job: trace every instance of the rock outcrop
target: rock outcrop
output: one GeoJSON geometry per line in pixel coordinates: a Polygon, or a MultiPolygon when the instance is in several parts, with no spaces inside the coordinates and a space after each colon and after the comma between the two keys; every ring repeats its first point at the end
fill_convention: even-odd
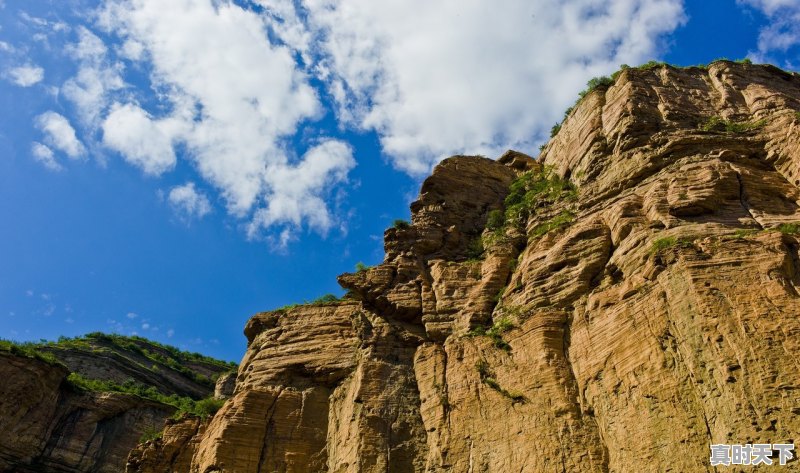
{"type": "Polygon", "coordinates": [[[0,350],[0,379],[4,379],[0,404],[0,472],[120,472],[124,467],[128,455],[145,430],[160,428],[166,418],[174,412],[175,408],[127,394],[116,393],[80,392],[69,386],[65,379],[69,372],[66,368],[35,359],[13,355],[0,350]]]}
{"type": "Polygon", "coordinates": [[[5,341],[0,352],[0,418],[0,472],[81,472],[118,473],[124,470],[130,451],[137,445],[144,434],[159,432],[168,418],[177,410],[174,406],[129,393],[87,389],[73,382],[69,375],[74,372],[83,382],[132,383],[154,389],[165,395],[185,396],[198,399],[212,396],[214,383],[210,379],[229,369],[228,363],[184,352],[139,338],[92,334],[86,337],[18,347],[5,341]]]}
{"type": "MultiPolygon", "coordinates": [[[[513,151],[498,161],[461,155],[443,161],[423,184],[419,198],[412,206],[412,223],[385,231],[385,261],[372,268],[338,277],[351,294],[339,302],[256,314],[244,329],[249,343],[230,399],[206,425],[192,418],[170,424],[163,437],[132,452],[128,472],[456,472],[587,472],[710,471],[709,446],[713,443],[793,443],[800,432],[800,227],[800,76],[769,67],[718,61],[707,68],[656,67],[623,70],[612,85],[591,91],[573,110],[537,161],[513,151]]],[[[799,471],[795,460],[786,471],[799,471]]]]}

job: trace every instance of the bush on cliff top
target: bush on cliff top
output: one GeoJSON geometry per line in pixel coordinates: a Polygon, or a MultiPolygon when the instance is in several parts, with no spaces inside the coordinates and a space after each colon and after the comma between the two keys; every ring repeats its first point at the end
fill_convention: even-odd
{"type": "Polygon", "coordinates": [[[40,360],[52,365],[63,365],[55,356],[50,353],[44,352],[37,350],[38,345],[31,342],[20,343],[8,340],[0,339],[0,351],[8,352],[14,355],[40,360]]]}

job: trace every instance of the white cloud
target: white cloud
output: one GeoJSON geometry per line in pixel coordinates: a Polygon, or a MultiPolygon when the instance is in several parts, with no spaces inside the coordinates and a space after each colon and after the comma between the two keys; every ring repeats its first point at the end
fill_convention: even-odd
{"type": "Polygon", "coordinates": [[[110,104],[110,93],[125,88],[125,83],[121,75],[122,66],[108,58],[108,49],[101,39],[84,27],[79,27],[78,32],[78,41],[67,46],[66,50],[69,55],[77,61],[79,66],[77,74],[65,82],[62,88],[65,97],[74,103],[78,109],[82,121],[87,125],[93,128],[98,126],[101,116],[110,104]]]}
{"type": "Polygon", "coordinates": [[[32,145],[32,155],[35,160],[40,163],[48,169],[54,171],[59,171],[63,169],[62,167],[55,159],[53,151],[47,146],[38,142],[34,142],[32,145]]]}
{"type": "Polygon", "coordinates": [[[13,52],[14,48],[8,43],[3,41],[0,41],[0,51],[7,52],[13,52]]]}
{"type": "MultiPolygon", "coordinates": [[[[299,48],[308,41],[308,33],[297,28],[299,23],[279,28],[283,44],[273,44],[267,34],[269,17],[226,1],[196,0],[108,0],[98,15],[100,26],[135,47],[124,47],[126,58],[145,60],[152,69],[151,80],[160,101],[160,113],[147,112],[138,105],[116,106],[103,124],[104,142],[147,171],[156,174],[174,166],[173,146],[182,145],[202,177],[221,192],[230,213],[240,217],[256,214],[258,223],[250,224],[251,234],[267,226],[285,226],[294,230],[305,224],[322,233],[328,231],[334,219],[322,198],[332,186],[344,181],[353,164],[349,146],[328,141],[306,153],[306,158],[296,159],[286,143],[304,121],[318,118],[322,110],[317,94],[295,59],[296,50],[287,45],[299,48]],[[110,133],[116,120],[129,124],[116,135],[110,133]],[[310,157],[322,167],[313,169],[304,161],[310,157]],[[297,182],[291,186],[282,181],[288,174],[297,182]],[[318,154],[325,149],[335,153],[326,157],[318,154]]],[[[278,2],[275,16],[290,3],[278,2]]]]}
{"type": "MultiPolygon", "coordinates": [[[[257,210],[249,229],[250,236],[254,236],[260,228],[266,228],[278,223],[288,222],[295,226],[300,226],[302,221],[307,221],[310,226],[324,233],[333,224],[323,197],[316,193],[317,189],[329,187],[333,184],[344,181],[347,173],[355,164],[350,147],[340,141],[330,140],[321,143],[308,151],[297,166],[280,165],[267,168],[270,184],[266,207],[257,210]]],[[[290,234],[285,232],[280,238],[282,247],[288,242],[290,234]]]]}
{"type": "Polygon", "coordinates": [[[144,45],[138,41],[132,40],[125,41],[120,49],[120,55],[124,57],[133,61],[139,61],[143,59],[144,49],[144,45]]]}
{"type": "Polygon", "coordinates": [[[64,152],[71,158],[77,158],[85,154],[85,148],[82,143],[78,140],[74,129],[65,117],[52,111],[48,111],[43,114],[36,117],[35,121],[37,126],[45,135],[45,141],[51,146],[64,152]]]}
{"type": "Polygon", "coordinates": [[[775,52],[784,52],[793,46],[800,45],[800,4],[795,0],[736,0],[739,4],[748,6],[759,10],[765,14],[771,23],[761,29],[759,33],[758,50],[750,53],[750,57],[758,62],[774,62],[771,58],[771,54],[775,52]]]}
{"type": "Polygon", "coordinates": [[[42,18],[33,16],[24,11],[20,11],[19,15],[21,19],[37,28],[44,29],[55,32],[60,32],[69,30],[69,25],[62,21],[52,21],[42,18]]]}
{"type": "MultiPolygon", "coordinates": [[[[293,150],[293,141],[308,123],[323,116],[322,92],[332,95],[340,126],[377,131],[383,150],[398,168],[415,175],[425,173],[442,158],[455,153],[496,154],[509,146],[530,150],[542,140],[590,77],[610,73],[622,63],[642,63],[660,53],[660,39],[684,21],[683,0],[510,0],[503,2],[456,2],[340,0],[250,0],[264,8],[242,7],[230,0],[104,0],[96,13],[97,27],[119,42],[108,45],[86,28],[77,28],[78,41],[66,50],[79,64],[79,73],[63,86],[64,95],[78,105],[82,122],[92,130],[102,129],[104,144],[147,174],[158,175],[173,169],[180,158],[190,160],[204,181],[220,193],[232,215],[248,220],[248,234],[253,237],[266,235],[283,247],[304,227],[324,234],[341,223],[328,202],[355,164],[349,145],[317,135],[302,156],[293,150]],[[132,70],[149,74],[148,90],[136,88],[120,58],[133,62],[132,70]]],[[[174,189],[177,205],[197,214],[205,212],[208,197],[174,189]]]]}
{"type": "Polygon", "coordinates": [[[590,77],[614,71],[620,63],[640,63],[659,53],[659,37],[675,29],[684,19],[681,0],[555,0],[487,2],[431,2],[423,0],[393,0],[379,3],[371,0],[305,0],[311,27],[323,37],[324,58],[319,69],[324,77],[330,73],[329,86],[338,103],[340,118],[378,132],[384,149],[401,169],[414,173],[426,173],[432,164],[450,154],[461,152],[496,154],[507,147],[531,148],[559,117],[590,77]]]}
{"type": "Polygon", "coordinates": [[[167,332],[167,336],[168,338],[172,338],[173,337],[175,332],[174,329],[168,329],[167,332]]]}
{"type": "Polygon", "coordinates": [[[150,324],[148,323],[143,323],[141,326],[142,329],[144,330],[148,330],[150,328],[150,324]]]}
{"type": "Polygon", "coordinates": [[[126,317],[130,319],[134,319],[138,317],[138,314],[131,312],[130,312],[126,314],[126,317]]]}
{"type": "Polygon", "coordinates": [[[25,65],[10,69],[7,74],[10,80],[15,84],[22,87],[29,87],[38,83],[44,79],[44,69],[38,66],[32,65],[25,65]]]}
{"type": "Polygon", "coordinates": [[[102,125],[103,133],[103,141],[105,145],[121,153],[128,162],[140,168],[147,174],[158,175],[175,167],[176,159],[169,134],[165,127],[170,121],[157,122],[152,120],[148,113],[137,106],[129,104],[125,105],[118,104],[113,107],[111,112],[105,119],[102,125]]]}
{"type": "Polygon", "coordinates": [[[184,185],[173,187],[168,194],[168,201],[178,214],[187,219],[201,218],[211,211],[211,205],[204,193],[196,191],[194,182],[189,182],[184,185]]]}

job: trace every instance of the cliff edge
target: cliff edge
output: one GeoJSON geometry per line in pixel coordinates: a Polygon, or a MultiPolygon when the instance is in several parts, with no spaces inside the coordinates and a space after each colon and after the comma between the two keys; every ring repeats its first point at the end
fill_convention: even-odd
{"type": "Polygon", "coordinates": [[[589,92],[575,107],[537,160],[512,151],[497,160],[460,155],[443,161],[423,185],[410,222],[385,231],[385,260],[377,266],[338,277],[350,295],[341,301],[258,313],[247,323],[248,350],[240,365],[232,397],[210,421],[170,422],[161,438],[138,447],[129,457],[128,472],[574,472],[715,471],[708,461],[711,443],[793,443],[800,431],[800,208],[800,76],[771,67],[721,61],[704,68],[649,67],[624,69],[612,82],[589,92]]]}

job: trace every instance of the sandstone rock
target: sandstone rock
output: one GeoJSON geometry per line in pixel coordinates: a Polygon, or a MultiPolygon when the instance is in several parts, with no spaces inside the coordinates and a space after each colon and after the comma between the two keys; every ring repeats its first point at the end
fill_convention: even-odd
{"type": "MultiPolygon", "coordinates": [[[[132,461],[128,471],[255,472],[590,472],[709,471],[710,443],[796,443],[800,425],[800,240],[795,229],[780,224],[800,222],[800,77],[773,68],[720,61],[705,69],[661,67],[624,70],[610,87],[591,92],[577,105],[536,163],[520,153],[507,153],[499,162],[463,155],[444,160],[424,183],[408,228],[386,230],[384,263],[338,279],[356,297],[334,304],[256,314],[244,330],[249,342],[232,397],[205,429],[189,427],[148,447],[149,467],[132,461]],[[489,212],[502,209],[512,181],[524,171],[541,172],[543,164],[578,186],[577,199],[543,198],[533,203],[523,225],[492,233],[485,228],[489,212]],[[703,126],[714,118],[750,126],[703,126]],[[492,242],[478,252],[472,245],[478,239],[492,242]],[[166,452],[182,451],[180,462],[166,452]]],[[[799,471],[795,461],[786,471],[799,471]]]]}
{"type": "Polygon", "coordinates": [[[216,399],[226,399],[232,396],[235,390],[237,373],[224,373],[218,378],[215,386],[214,397],[216,399]]]}

